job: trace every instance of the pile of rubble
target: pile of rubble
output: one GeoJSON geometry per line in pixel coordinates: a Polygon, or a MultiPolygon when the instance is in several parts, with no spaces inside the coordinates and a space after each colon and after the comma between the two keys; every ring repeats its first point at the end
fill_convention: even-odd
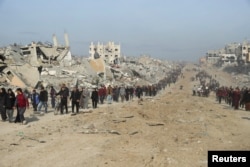
{"type": "Polygon", "coordinates": [[[92,59],[88,58],[71,56],[70,50],[68,46],[58,46],[40,43],[42,42],[36,43],[32,42],[32,44],[25,46],[11,45],[4,48],[0,48],[0,85],[7,87],[15,87],[28,88],[32,89],[37,87],[42,84],[45,86],[53,85],[57,90],[62,83],[64,83],[69,86],[83,86],[92,87],[101,85],[120,85],[125,84],[126,86],[145,85],[150,85],[158,83],[162,79],[167,77],[168,73],[174,69],[174,65],[166,61],[154,59],[148,56],[132,57],[122,57],[119,64],[107,64],[102,58],[96,59],[92,59]]]}

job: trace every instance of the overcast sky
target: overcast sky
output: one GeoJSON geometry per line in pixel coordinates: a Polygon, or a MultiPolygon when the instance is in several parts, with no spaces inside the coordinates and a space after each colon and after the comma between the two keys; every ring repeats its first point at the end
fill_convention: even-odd
{"type": "Polygon", "coordinates": [[[99,41],[103,43],[110,41],[121,44],[121,51],[123,55],[132,56],[138,56],[142,54],[146,54],[152,57],[161,58],[169,60],[187,60],[196,61],[209,50],[218,49],[223,47],[229,43],[237,42],[241,43],[243,40],[250,39],[250,0],[147,0],[0,0],[0,47],[15,43],[22,44],[27,44],[33,41],[52,42],[52,35],[56,33],[59,43],[64,44],[63,33],[68,32],[72,53],[78,55],[88,55],[89,44],[92,42],[96,43],[99,41]]]}

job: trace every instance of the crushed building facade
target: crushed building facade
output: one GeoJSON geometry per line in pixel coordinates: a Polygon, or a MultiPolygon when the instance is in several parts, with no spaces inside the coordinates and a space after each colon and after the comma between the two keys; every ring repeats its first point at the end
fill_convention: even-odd
{"type": "Polygon", "coordinates": [[[38,88],[42,85],[46,87],[53,85],[55,89],[60,90],[60,85],[65,84],[69,87],[76,86],[80,87],[83,86],[91,88],[92,86],[97,87],[101,85],[108,85],[117,86],[124,85],[128,86],[145,85],[153,85],[167,77],[168,73],[174,68],[170,62],[155,59],[148,56],[132,57],[122,57],[120,54],[120,45],[116,45],[113,43],[109,43],[106,45],[98,45],[96,46],[92,45],[92,51],[99,51],[101,54],[98,53],[99,57],[92,55],[92,58],[76,57],[72,56],[71,54],[67,35],[65,35],[65,46],[59,45],[55,35],[53,35],[53,44],[37,42],[32,42],[31,44],[23,46],[15,45],[11,45],[4,48],[0,48],[0,84],[3,86],[11,86],[31,89],[38,88]],[[100,52],[101,48],[106,52],[100,52]]]}
{"type": "Polygon", "coordinates": [[[89,47],[90,60],[91,59],[95,59],[102,58],[106,63],[113,64],[119,64],[119,60],[121,56],[121,49],[120,45],[116,44],[113,42],[109,42],[106,44],[100,44],[99,42],[95,45],[92,41],[89,47]]]}

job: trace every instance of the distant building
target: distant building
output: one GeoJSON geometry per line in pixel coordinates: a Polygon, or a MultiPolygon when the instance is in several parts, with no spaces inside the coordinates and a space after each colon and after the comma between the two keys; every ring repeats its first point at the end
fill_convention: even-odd
{"type": "Polygon", "coordinates": [[[227,44],[225,47],[225,53],[228,54],[234,54],[238,57],[240,57],[242,53],[242,45],[239,43],[230,43],[232,44],[227,44]]]}
{"type": "Polygon", "coordinates": [[[109,42],[106,44],[100,44],[98,41],[97,45],[94,45],[92,41],[90,47],[89,45],[89,50],[90,58],[93,59],[103,58],[106,63],[113,64],[119,64],[119,60],[121,56],[120,45],[113,44],[115,43],[113,42],[109,42]]]}
{"type": "Polygon", "coordinates": [[[233,64],[242,65],[245,63],[250,63],[250,43],[247,41],[243,41],[243,43],[233,43],[225,45],[225,46],[223,49],[217,50],[208,51],[206,54],[206,64],[212,64],[223,65],[228,65],[233,64]]]}
{"type": "Polygon", "coordinates": [[[206,60],[207,64],[214,64],[218,63],[220,59],[221,59],[220,54],[224,53],[224,50],[211,50],[213,51],[208,51],[206,54],[206,60]]]}
{"type": "Polygon", "coordinates": [[[250,63],[250,43],[246,41],[245,40],[242,44],[242,60],[247,63],[250,63]]]}
{"type": "Polygon", "coordinates": [[[228,65],[237,64],[237,56],[234,54],[220,54],[220,59],[221,57],[220,62],[222,66],[228,65]]]}

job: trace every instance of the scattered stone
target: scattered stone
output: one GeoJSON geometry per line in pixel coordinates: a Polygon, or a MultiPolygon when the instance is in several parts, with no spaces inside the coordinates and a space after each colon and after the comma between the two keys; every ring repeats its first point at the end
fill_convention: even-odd
{"type": "Polygon", "coordinates": [[[114,123],[117,123],[126,122],[126,120],[113,120],[114,123]]]}
{"type": "Polygon", "coordinates": [[[135,116],[131,115],[129,116],[124,116],[121,118],[133,118],[135,116]]]}
{"type": "Polygon", "coordinates": [[[39,143],[46,143],[46,141],[39,141],[39,143]]]}
{"type": "Polygon", "coordinates": [[[166,124],[162,123],[153,122],[150,122],[146,123],[147,125],[152,126],[164,126],[166,124]]]}
{"type": "Polygon", "coordinates": [[[130,135],[134,135],[140,132],[136,131],[135,131],[128,134],[130,135]]]}
{"type": "Polygon", "coordinates": [[[109,133],[112,134],[121,135],[118,131],[112,130],[110,130],[109,133]]]}

